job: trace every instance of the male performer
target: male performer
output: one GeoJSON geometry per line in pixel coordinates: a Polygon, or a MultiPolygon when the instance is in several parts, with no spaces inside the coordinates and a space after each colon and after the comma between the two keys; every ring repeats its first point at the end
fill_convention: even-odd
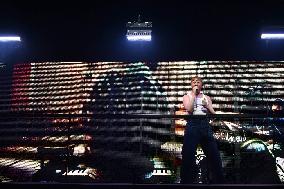
{"type": "MultiPolygon", "coordinates": [[[[223,183],[224,178],[223,177],[222,164],[220,156],[215,139],[214,140],[212,129],[207,118],[203,119],[193,118],[187,121],[187,125],[185,130],[183,147],[182,152],[181,179],[181,183],[186,184],[194,183],[196,176],[196,160],[195,155],[198,143],[200,144],[207,158],[208,166],[212,178],[211,183],[223,183]]],[[[192,90],[183,96],[183,104],[185,108],[189,114],[198,115],[205,115],[209,113],[215,114],[210,97],[202,93],[202,79],[196,76],[191,79],[191,84],[192,90]]]]}

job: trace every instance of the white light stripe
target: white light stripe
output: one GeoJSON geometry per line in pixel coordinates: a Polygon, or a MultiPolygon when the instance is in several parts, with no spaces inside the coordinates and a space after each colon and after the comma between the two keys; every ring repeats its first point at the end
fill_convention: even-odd
{"type": "Polygon", "coordinates": [[[284,39],[284,34],[283,33],[279,34],[281,33],[277,34],[265,33],[266,34],[261,34],[261,39],[284,39]]]}
{"type": "Polygon", "coordinates": [[[144,35],[138,36],[140,35],[134,36],[132,36],[128,35],[127,38],[129,41],[151,41],[151,35],[144,35]]]}
{"type": "Polygon", "coordinates": [[[15,41],[21,41],[20,37],[16,36],[0,36],[0,42],[4,42],[15,41]]]}

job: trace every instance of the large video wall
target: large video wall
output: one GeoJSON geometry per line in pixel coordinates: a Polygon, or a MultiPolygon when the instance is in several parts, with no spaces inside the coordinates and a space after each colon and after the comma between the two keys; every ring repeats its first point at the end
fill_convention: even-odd
{"type": "MultiPolygon", "coordinates": [[[[197,75],[203,79],[203,92],[211,97],[215,111],[224,114],[269,114],[274,100],[284,97],[284,62],[274,61],[182,61],[178,62],[159,62],[155,63],[133,62],[97,62],[93,63],[79,62],[51,62],[18,64],[14,66],[10,79],[3,80],[0,93],[2,101],[1,111],[21,112],[62,115],[85,115],[76,117],[36,117],[7,119],[1,118],[1,147],[2,155],[0,159],[1,181],[35,181],[120,182],[149,183],[178,183],[183,134],[186,123],[185,119],[158,118],[136,118],[118,117],[114,114],[187,114],[182,107],[182,98],[190,89],[190,78],[197,75]],[[102,113],[110,116],[101,118],[102,113]]],[[[270,179],[265,181],[272,182],[277,179],[283,182],[283,158],[281,142],[272,141],[271,123],[260,119],[231,120],[212,119],[211,124],[221,152],[225,174],[228,183],[243,183],[260,182],[259,175],[260,170],[242,171],[248,170],[248,166],[257,164],[258,160],[250,160],[248,156],[244,155],[247,149],[256,149],[267,162],[267,166],[262,166],[270,179]],[[244,172],[254,175],[250,179],[244,172]]],[[[201,149],[197,150],[197,163],[200,168],[200,175],[196,182],[201,183],[206,183],[206,168],[202,168],[206,158],[201,149]]],[[[4,73],[5,65],[0,68],[4,73]]]]}

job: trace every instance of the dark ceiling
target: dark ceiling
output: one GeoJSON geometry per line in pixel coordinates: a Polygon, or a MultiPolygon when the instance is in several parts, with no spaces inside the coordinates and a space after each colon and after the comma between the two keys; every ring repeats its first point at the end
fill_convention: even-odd
{"type": "Polygon", "coordinates": [[[279,0],[261,1],[213,1],[202,1],[194,2],[177,0],[163,3],[159,1],[96,1],[92,2],[82,0],[77,2],[61,1],[41,1],[28,3],[25,1],[1,3],[0,20],[0,34],[15,34],[21,36],[22,40],[21,44],[0,44],[2,59],[7,62],[54,61],[163,61],[186,60],[284,60],[284,41],[265,41],[260,39],[261,30],[268,25],[284,26],[284,1],[279,0]],[[142,17],[142,21],[153,21],[152,31],[153,39],[150,43],[138,43],[134,44],[127,42],[125,36],[126,32],[125,23],[136,20],[139,13],[142,17]]]}

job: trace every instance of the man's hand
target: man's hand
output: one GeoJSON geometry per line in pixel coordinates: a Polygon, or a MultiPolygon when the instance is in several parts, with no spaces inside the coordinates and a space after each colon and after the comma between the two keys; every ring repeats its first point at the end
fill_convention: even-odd
{"type": "Polygon", "coordinates": [[[205,95],[203,95],[202,100],[202,105],[205,107],[209,106],[208,105],[208,101],[205,95]]]}
{"type": "Polygon", "coordinates": [[[190,92],[188,96],[189,96],[190,99],[195,99],[196,95],[194,92],[190,92]]]}

